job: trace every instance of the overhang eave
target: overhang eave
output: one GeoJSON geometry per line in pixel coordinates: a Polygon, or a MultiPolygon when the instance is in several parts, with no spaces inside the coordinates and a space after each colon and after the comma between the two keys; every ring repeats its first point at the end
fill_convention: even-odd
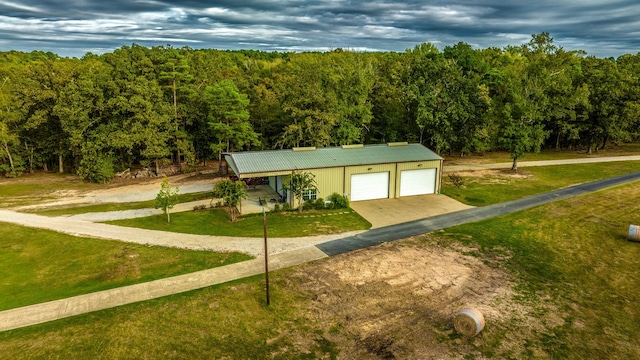
{"type": "Polygon", "coordinates": [[[294,170],[284,170],[280,171],[259,172],[253,173],[243,173],[237,174],[238,178],[242,179],[251,178],[263,177],[276,176],[280,176],[291,175],[293,171],[294,170]]]}

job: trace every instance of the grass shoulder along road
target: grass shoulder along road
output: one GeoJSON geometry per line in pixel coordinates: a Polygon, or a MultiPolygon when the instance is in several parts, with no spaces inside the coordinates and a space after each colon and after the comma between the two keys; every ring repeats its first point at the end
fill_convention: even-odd
{"type": "MultiPolygon", "coordinates": [[[[453,331],[452,321],[436,313],[422,317],[419,324],[405,324],[405,328],[418,327],[423,331],[431,331],[433,346],[447,346],[450,358],[551,358],[574,359],[597,358],[639,358],[640,312],[639,274],[640,244],[627,241],[625,236],[629,223],[639,223],[640,188],[636,183],[557,202],[506,216],[451,228],[414,239],[411,247],[426,248],[441,246],[473,255],[492,267],[507,269],[517,294],[518,306],[513,317],[488,318],[486,328],[473,339],[462,338],[453,331]],[[517,309],[529,312],[539,320],[534,328],[517,309]]],[[[318,303],[327,304],[329,295],[348,300],[353,294],[367,291],[367,296],[386,303],[384,289],[398,287],[409,296],[424,294],[425,288],[413,288],[401,281],[383,282],[375,292],[365,284],[348,283],[339,290],[319,281],[311,292],[289,268],[271,273],[271,306],[264,305],[264,278],[255,277],[150,301],[83,315],[50,323],[0,333],[0,353],[9,358],[163,358],[335,358],[344,354],[343,346],[356,347],[372,358],[378,358],[380,353],[394,355],[399,350],[406,358],[419,353],[410,340],[394,338],[392,333],[374,326],[395,317],[393,313],[374,312],[366,324],[387,347],[368,347],[367,342],[346,331],[345,323],[359,315],[336,312],[312,313],[318,303]]],[[[306,274],[318,266],[328,267],[346,262],[349,257],[339,256],[304,265],[306,274]]]]}
{"type": "MultiPolygon", "coordinates": [[[[263,237],[263,214],[253,214],[243,215],[233,222],[229,221],[228,213],[221,209],[209,209],[171,214],[171,222],[167,222],[165,214],[140,218],[120,220],[105,222],[114,225],[172,232],[205,235],[241,237],[263,237]]],[[[339,209],[335,210],[312,210],[301,213],[287,211],[267,214],[268,237],[300,237],[316,235],[341,233],[349,231],[370,229],[371,224],[351,209],[339,209]]]]}
{"type": "Polygon", "coordinates": [[[76,237],[51,231],[29,228],[1,222],[0,241],[0,274],[4,274],[0,283],[0,310],[4,310],[73,296],[207,269],[250,259],[248,255],[237,253],[215,253],[207,251],[194,251],[76,237]]]}
{"type": "Polygon", "coordinates": [[[447,176],[443,176],[443,194],[469,205],[476,206],[485,206],[518,199],[528,196],[542,193],[574,185],[640,171],[640,161],[617,162],[580,164],[522,168],[515,173],[508,170],[486,170],[466,171],[457,173],[462,177],[463,185],[458,189],[447,176]]]}

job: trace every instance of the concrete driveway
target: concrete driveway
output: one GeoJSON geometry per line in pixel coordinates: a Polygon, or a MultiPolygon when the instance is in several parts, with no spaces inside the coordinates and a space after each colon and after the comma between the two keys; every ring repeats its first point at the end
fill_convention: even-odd
{"type": "Polygon", "coordinates": [[[377,228],[425,218],[471,208],[471,206],[466,205],[446,196],[432,194],[428,195],[411,196],[392,199],[387,199],[360,201],[352,202],[350,207],[371,223],[373,228],[377,228]]]}

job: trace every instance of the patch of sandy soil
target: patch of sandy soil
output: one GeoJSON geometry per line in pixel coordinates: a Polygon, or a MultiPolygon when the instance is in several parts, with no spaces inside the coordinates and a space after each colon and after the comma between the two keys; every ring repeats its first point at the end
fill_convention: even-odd
{"type": "MultiPolygon", "coordinates": [[[[519,170],[518,172],[514,172],[504,169],[478,169],[476,170],[470,170],[456,171],[455,174],[468,179],[474,179],[470,181],[477,179],[481,179],[483,184],[504,184],[508,183],[512,180],[527,179],[531,179],[535,176],[526,170],[519,170]]],[[[449,179],[445,177],[444,181],[451,183],[449,179]]]]}
{"type": "MultiPolygon", "coordinates": [[[[308,299],[301,311],[306,318],[325,327],[323,337],[339,345],[341,359],[445,359],[484,358],[479,350],[488,345],[494,350],[496,358],[529,358],[532,353],[541,358],[548,357],[541,347],[530,342],[549,327],[562,325],[562,320],[557,320],[551,315],[540,316],[540,307],[524,304],[517,300],[512,277],[500,265],[507,258],[498,258],[488,261],[473,255],[478,251],[472,248],[446,248],[429,239],[431,235],[404,241],[384,244],[376,247],[342,255],[306,266],[297,267],[291,281],[300,283],[308,299]],[[453,325],[454,316],[464,307],[472,307],[483,313],[487,324],[483,332],[472,338],[465,338],[455,332],[453,325]]],[[[309,339],[298,339],[301,346],[309,339]]],[[[545,315],[554,311],[543,311],[545,315]]]]}
{"type": "Polygon", "coordinates": [[[457,174],[464,177],[485,178],[490,177],[510,179],[515,179],[532,178],[533,176],[531,173],[525,170],[521,170],[514,172],[509,170],[501,169],[484,169],[480,170],[473,170],[461,171],[457,172],[457,174]]]}
{"type": "MultiPolygon", "coordinates": [[[[155,199],[159,190],[163,178],[158,178],[148,179],[139,179],[117,180],[101,189],[84,192],[77,190],[59,190],[49,195],[57,199],[40,203],[16,208],[16,210],[26,210],[40,208],[51,208],[63,206],[85,204],[112,203],[120,203],[144,201],[155,199]]],[[[218,178],[210,174],[199,175],[189,174],[183,174],[169,177],[171,187],[178,187],[181,194],[199,192],[211,191],[214,183],[218,178]]]]}

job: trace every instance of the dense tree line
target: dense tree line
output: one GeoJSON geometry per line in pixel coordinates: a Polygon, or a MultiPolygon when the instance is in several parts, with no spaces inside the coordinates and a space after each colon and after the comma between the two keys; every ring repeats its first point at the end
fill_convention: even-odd
{"type": "Polygon", "coordinates": [[[172,163],[185,168],[219,157],[226,151],[402,141],[419,142],[439,152],[462,153],[508,150],[516,163],[525,153],[543,148],[582,148],[591,153],[614,143],[637,140],[640,132],[640,54],[622,56],[616,59],[588,56],[582,51],[567,51],[555,45],[548,33],[541,33],[525,45],[500,48],[475,49],[462,42],[440,50],[426,42],[404,52],[358,53],[339,49],[329,52],[289,53],[246,51],[197,50],[188,48],[125,46],[105,55],[86,54],[82,59],[61,57],[52,53],[0,52],[0,171],[9,177],[39,169],[75,173],[93,181],[108,181],[116,171],[140,165],[156,169],[163,164],[172,163]]]}

